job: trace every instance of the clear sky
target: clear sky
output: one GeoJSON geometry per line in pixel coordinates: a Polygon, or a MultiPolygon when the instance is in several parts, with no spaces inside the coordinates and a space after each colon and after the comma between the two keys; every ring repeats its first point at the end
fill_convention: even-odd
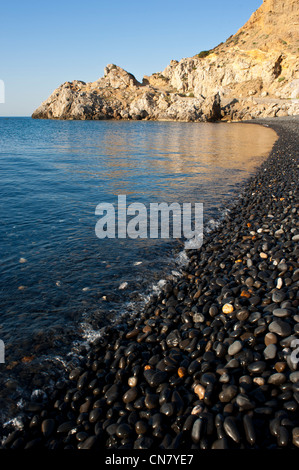
{"type": "Polygon", "coordinates": [[[133,74],[140,80],[146,75],[161,71],[168,65],[171,59],[179,60],[184,57],[190,57],[203,50],[211,49],[237,31],[249,18],[254,11],[262,4],[262,0],[151,0],[147,2],[132,0],[58,0],[4,0],[1,4],[0,14],[1,22],[0,32],[1,46],[0,79],[5,83],[5,103],[0,103],[0,116],[29,116],[40,103],[48,97],[57,86],[66,81],[78,80],[93,81],[102,76],[104,67],[109,63],[115,63],[133,74]]]}

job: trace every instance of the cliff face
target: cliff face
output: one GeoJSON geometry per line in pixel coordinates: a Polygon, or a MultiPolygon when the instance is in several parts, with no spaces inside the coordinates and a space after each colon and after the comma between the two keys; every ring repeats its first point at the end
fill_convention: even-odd
{"type": "Polygon", "coordinates": [[[299,114],[299,53],[299,5],[297,0],[265,0],[261,6],[241,29],[224,43],[209,51],[205,51],[193,57],[171,62],[162,73],[156,73],[143,79],[142,84],[123,69],[112,64],[107,66],[104,71],[104,77],[92,83],[85,83],[80,81],[66,82],[53,92],[51,96],[33,113],[32,117],[37,118],[66,119],[141,119],[199,121],[241,119],[299,114]]]}

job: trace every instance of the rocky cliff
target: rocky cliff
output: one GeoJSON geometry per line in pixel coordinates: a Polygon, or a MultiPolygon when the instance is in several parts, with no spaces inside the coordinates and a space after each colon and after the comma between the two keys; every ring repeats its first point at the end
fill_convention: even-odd
{"type": "Polygon", "coordinates": [[[143,77],[143,82],[139,83],[134,76],[114,64],[110,64],[105,68],[103,77],[91,84],[80,81],[66,82],[54,91],[33,114],[32,118],[69,119],[142,119],[192,121],[238,120],[299,114],[299,5],[297,0],[265,0],[261,6],[241,29],[224,43],[209,51],[203,51],[193,57],[171,62],[163,72],[143,77]]]}

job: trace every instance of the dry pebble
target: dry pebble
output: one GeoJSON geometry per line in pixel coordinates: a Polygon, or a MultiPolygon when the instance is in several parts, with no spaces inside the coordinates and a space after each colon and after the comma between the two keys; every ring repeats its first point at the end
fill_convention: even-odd
{"type": "Polygon", "coordinates": [[[228,314],[232,313],[234,310],[234,309],[233,305],[229,304],[225,304],[222,308],[223,313],[228,314]]]}

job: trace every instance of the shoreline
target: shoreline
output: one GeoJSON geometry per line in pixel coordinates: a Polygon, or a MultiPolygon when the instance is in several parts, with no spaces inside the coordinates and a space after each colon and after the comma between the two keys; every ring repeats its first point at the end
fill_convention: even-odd
{"type": "Polygon", "coordinates": [[[299,227],[296,223],[296,191],[298,187],[298,116],[240,122],[266,125],[275,130],[279,136],[269,156],[244,185],[241,195],[230,208],[228,216],[205,240],[201,249],[190,253],[190,261],[184,277],[167,283],[162,292],[147,305],[139,317],[122,319],[123,323],[105,328],[105,334],[93,344],[79,368],[70,371],[70,379],[58,383],[47,403],[39,402],[26,404],[28,416],[23,431],[17,430],[3,442],[3,448],[98,449],[155,449],[272,448],[281,447],[294,448],[299,446],[299,419],[295,417],[298,406],[299,376],[297,365],[290,362],[291,338],[299,338],[298,289],[299,276],[297,238],[299,227]],[[229,313],[224,313],[221,308],[225,307],[229,313]]]}

